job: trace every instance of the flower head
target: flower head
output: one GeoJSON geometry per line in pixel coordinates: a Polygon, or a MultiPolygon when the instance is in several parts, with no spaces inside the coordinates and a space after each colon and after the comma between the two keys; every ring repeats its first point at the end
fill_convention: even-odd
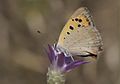
{"type": "Polygon", "coordinates": [[[88,63],[88,62],[80,60],[74,60],[72,56],[66,56],[65,52],[61,51],[58,50],[57,47],[48,45],[49,47],[49,49],[48,56],[51,63],[50,68],[53,70],[63,72],[61,73],[68,72],[82,64],[88,63]]]}
{"type": "Polygon", "coordinates": [[[65,79],[64,74],[65,72],[69,72],[70,71],[76,67],[77,67],[82,64],[89,63],[85,61],[75,60],[71,57],[73,56],[69,56],[68,52],[59,50],[57,47],[48,45],[49,47],[48,56],[51,64],[49,68],[48,67],[48,71],[47,76],[48,76],[47,83],[50,84],[64,84],[65,83],[65,79]]]}

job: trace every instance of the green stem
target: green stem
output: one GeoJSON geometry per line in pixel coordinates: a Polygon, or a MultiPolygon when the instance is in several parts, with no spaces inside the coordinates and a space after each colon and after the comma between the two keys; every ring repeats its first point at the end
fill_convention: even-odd
{"type": "Polygon", "coordinates": [[[48,67],[47,80],[47,84],[65,84],[65,78],[64,73],[63,75],[60,71],[56,70],[52,70],[49,68],[48,67]]]}

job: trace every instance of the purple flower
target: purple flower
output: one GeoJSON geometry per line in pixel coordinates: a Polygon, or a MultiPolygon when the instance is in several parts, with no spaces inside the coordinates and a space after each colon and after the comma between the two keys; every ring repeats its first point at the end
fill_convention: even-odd
{"type": "Polygon", "coordinates": [[[50,69],[52,69],[54,71],[60,71],[61,73],[68,72],[82,64],[88,63],[88,62],[80,60],[75,60],[71,57],[73,56],[66,56],[65,52],[61,51],[58,50],[57,47],[48,45],[49,47],[48,55],[51,65],[50,64],[50,69]]]}

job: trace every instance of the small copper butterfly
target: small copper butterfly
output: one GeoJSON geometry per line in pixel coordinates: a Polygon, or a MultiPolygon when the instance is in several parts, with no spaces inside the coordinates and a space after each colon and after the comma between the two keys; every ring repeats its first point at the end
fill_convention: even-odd
{"type": "Polygon", "coordinates": [[[62,50],[69,52],[72,56],[76,56],[77,55],[83,57],[97,57],[99,54],[103,49],[103,44],[100,33],[99,33],[94,24],[92,17],[89,12],[89,11],[86,7],[82,7],[75,11],[75,12],[70,18],[64,27],[61,33],[60,34],[59,39],[57,45],[57,47],[61,49],[62,50]]]}

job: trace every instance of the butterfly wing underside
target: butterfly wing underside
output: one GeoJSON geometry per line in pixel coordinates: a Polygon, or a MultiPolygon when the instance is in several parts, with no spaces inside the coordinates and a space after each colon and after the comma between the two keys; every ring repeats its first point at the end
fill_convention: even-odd
{"type": "Polygon", "coordinates": [[[73,14],[64,27],[60,35],[57,46],[62,48],[64,49],[73,55],[84,55],[88,54],[88,52],[98,55],[96,54],[100,53],[102,50],[102,40],[100,35],[98,31],[94,25],[91,15],[89,13],[88,9],[85,7],[81,7],[83,8],[80,8],[73,14]]]}

